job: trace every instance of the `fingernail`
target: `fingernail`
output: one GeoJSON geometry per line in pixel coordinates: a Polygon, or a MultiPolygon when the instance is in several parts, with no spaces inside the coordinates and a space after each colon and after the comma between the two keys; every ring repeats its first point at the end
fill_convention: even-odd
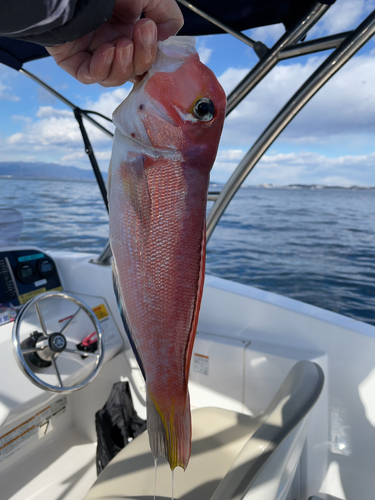
{"type": "Polygon", "coordinates": [[[156,41],[157,32],[155,23],[152,21],[147,21],[147,22],[143,24],[140,30],[140,33],[142,41],[145,45],[151,45],[155,43],[156,41]]]}
{"type": "Polygon", "coordinates": [[[105,64],[107,65],[111,65],[114,59],[115,53],[115,47],[112,47],[107,53],[105,59],[105,64]]]}
{"type": "Polygon", "coordinates": [[[123,71],[127,71],[129,69],[129,65],[132,63],[133,57],[134,48],[133,44],[129,44],[129,45],[121,49],[120,56],[121,66],[123,71]]]}

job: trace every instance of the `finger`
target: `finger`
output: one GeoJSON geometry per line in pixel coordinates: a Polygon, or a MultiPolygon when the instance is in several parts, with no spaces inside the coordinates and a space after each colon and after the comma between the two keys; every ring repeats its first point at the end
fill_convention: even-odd
{"type": "Polygon", "coordinates": [[[117,0],[114,7],[112,21],[115,19],[127,23],[134,24],[143,12],[146,18],[153,20],[156,24],[158,28],[158,39],[163,40],[177,33],[182,28],[184,21],[181,11],[175,0],[117,0]]]}
{"type": "Polygon", "coordinates": [[[145,17],[151,19],[156,23],[158,31],[158,40],[164,40],[170,36],[174,35],[182,28],[184,21],[181,11],[175,0],[146,0],[146,5],[143,6],[143,10],[145,17]]]}
{"type": "MultiPolygon", "coordinates": [[[[115,58],[116,51],[116,47],[111,43],[107,43],[102,45],[93,52],[90,62],[88,70],[89,73],[88,78],[97,82],[100,82],[108,77],[111,71],[112,65],[115,58]]],[[[82,75],[82,69],[81,72],[82,75]]]]}
{"type": "Polygon", "coordinates": [[[133,62],[134,66],[133,73],[133,78],[143,74],[144,73],[149,70],[155,60],[157,52],[157,29],[155,23],[148,19],[141,19],[136,23],[133,36],[134,44],[134,55],[133,62]]]}
{"type": "Polygon", "coordinates": [[[133,73],[133,62],[134,46],[132,42],[127,39],[119,39],[116,43],[116,50],[114,59],[112,63],[110,72],[106,78],[98,82],[101,85],[105,87],[122,85],[132,77],[133,73]]]}
{"type": "Polygon", "coordinates": [[[115,54],[115,46],[111,43],[104,44],[92,53],[87,50],[78,50],[82,48],[73,42],[56,47],[51,47],[47,48],[48,52],[52,55],[59,66],[65,71],[84,84],[93,84],[108,77],[110,73],[115,54]]]}
{"type": "Polygon", "coordinates": [[[62,58],[61,53],[56,53],[52,50],[56,47],[45,47],[50,54],[55,60],[59,67],[60,67],[69,74],[80,81],[82,83],[88,84],[95,83],[95,81],[91,81],[89,74],[89,70],[90,62],[92,55],[86,51],[82,51],[78,53],[68,57],[62,58]]]}

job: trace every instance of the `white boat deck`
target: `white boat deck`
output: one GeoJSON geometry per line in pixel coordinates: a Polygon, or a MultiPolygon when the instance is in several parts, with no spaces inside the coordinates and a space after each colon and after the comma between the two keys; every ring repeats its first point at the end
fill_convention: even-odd
{"type": "Polygon", "coordinates": [[[65,433],[48,445],[48,454],[44,448],[18,461],[16,467],[12,467],[3,475],[1,483],[1,500],[77,500],[83,498],[96,478],[96,465],[95,461],[96,443],[90,442],[74,429],[65,433]]]}

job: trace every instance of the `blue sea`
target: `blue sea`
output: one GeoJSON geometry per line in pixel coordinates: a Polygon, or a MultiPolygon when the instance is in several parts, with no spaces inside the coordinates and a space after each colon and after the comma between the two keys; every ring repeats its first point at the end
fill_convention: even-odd
{"type": "MultiPolygon", "coordinates": [[[[317,186],[293,186],[289,187],[243,187],[236,195],[216,229],[207,247],[207,273],[254,286],[312,304],[375,325],[375,189],[345,188],[324,188],[317,186]]],[[[108,240],[108,217],[96,183],[60,181],[0,179],[0,207],[17,208],[24,216],[24,228],[20,243],[36,245],[45,249],[73,250],[83,252],[100,252],[108,240]]]]}

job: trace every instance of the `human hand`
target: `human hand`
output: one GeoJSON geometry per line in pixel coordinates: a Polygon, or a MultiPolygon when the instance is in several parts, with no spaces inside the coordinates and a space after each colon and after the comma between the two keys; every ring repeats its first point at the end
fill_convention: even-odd
{"type": "Polygon", "coordinates": [[[164,40],[170,36],[175,35],[183,25],[183,18],[180,10],[175,0],[116,0],[111,18],[96,30],[74,41],[53,47],[45,47],[60,67],[84,84],[98,83],[105,87],[119,86],[128,81],[136,82],[150,68],[156,57],[158,40],[164,40]],[[145,18],[139,19],[143,11],[145,18]]]}

